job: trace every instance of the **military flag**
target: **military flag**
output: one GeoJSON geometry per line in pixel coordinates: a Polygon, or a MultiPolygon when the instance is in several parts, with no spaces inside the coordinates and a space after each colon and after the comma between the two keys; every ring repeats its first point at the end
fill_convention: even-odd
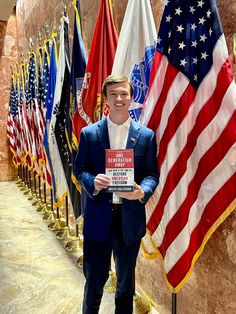
{"type": "Polygon", "coordinates": [[[80,1],[75,0],[73,3],[73,7],[75,11],[74,28],[73,42],[72,53],[72,59],[70,77],[70,96],[68,100],[68,104],[66,108],[66,124],[65,133],[68,145],[66,147],[68,150],[68,155],[69,157],[65,164],[67,169],[67,178],[70,194],[73,209],[75,218],[79,217],[81,213],[80,188],[78,183],[73,173],[72,168],[73,161],[77,151],[77,147],[75,146],[73,141],[72,126],[72,122],[77,102],[77,94],[81,93],[82,85],[86,67],[87,63],[87,56],[85,51],[84,44],[82,39],[82,35],[80,11],[80,1]]]}
{"type": "MultiPolygon", "coordinates": [[[[117,44],[118,37],[113,20],[111,9],[111,4],[109,0],[100,0],[100,7],[94,32],[85,75],[83,83],[82,93],[77,100],[77,106],[73,121],[73,131],[78,142],[79,139],[81,128],[102,118],[104,106],[102,95],[102,84],[104,80],[111,72],[117,44]]],[[[78,143],[76,143],[77,147],[78,143]]]]}

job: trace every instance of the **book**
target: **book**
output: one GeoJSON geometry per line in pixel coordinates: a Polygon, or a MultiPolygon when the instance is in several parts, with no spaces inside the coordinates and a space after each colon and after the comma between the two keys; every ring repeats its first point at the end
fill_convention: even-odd
{"type": "Polygon", "coordinates": [[[134,154],[133,149],[106,149],[106,173],[111,179],[110,184],[107,190],[109,192],[132,192],[134,189],[134,154]]]}

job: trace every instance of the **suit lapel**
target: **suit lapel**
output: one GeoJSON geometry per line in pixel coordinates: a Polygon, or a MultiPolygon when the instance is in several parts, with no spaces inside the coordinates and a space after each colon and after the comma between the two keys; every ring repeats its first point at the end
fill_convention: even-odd
{"type": "Polygon", "coordinates": [[[104,119],[100,121],[97,126],[97,135],[101,145],[106,149],[108,149],[110,148],[109,139],[107,123],[107,119],[104,119]]]}
{"type": "Polygon", "coordinates": [[[135,122],[135,121],[131,119],[129,132],[126,147],[128,149],[134,149],[140,135],[140,128],[139,124],[135,122]]]}

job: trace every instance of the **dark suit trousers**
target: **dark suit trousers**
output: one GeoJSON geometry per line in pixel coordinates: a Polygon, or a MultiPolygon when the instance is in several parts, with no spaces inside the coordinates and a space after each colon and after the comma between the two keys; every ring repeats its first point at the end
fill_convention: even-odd
{"type": "Polygon", "coordinates": [[[86,280],[84,291],[83,314],[97,314],[100,306],[104,286],[109,276],[109,272],[112,252],[114,258],[116,270],[117,284],[115,298],[115,314],[131,314],[133,307],[133,298],[135,287],[135,280],[134,282],[136,261],[140,245],[141,239],[128,245],[124,242],[122,232],[121,210],[115,210],[113,213],[113,219],[109,239],[103,242],[98,242],[85,238],[84,239],[84,256],[83,267],[86,280]]]}

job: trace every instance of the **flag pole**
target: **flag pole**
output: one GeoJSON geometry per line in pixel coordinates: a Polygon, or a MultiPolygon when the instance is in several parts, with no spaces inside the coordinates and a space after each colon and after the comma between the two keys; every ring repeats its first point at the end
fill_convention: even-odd
{"type": "Polygon", "coordinates": [[[50,206],[48,212],[43,216],[43,220],[46,221],[52,221],[50,222],[54,221],[55,216],[54,218],[53,200],[53,190],[51,187],[50,194],[50,206]]]}
{"type": "Polygon", "coordinates": [[[172,314],[176,314],[177,312],[176,313],[177,307],[177,294],[176,293],[172,293],[172,314]]]}
{"type": "Polygon", "coordinates": [[[39,194],[38,199],[38,206],[39,206],[36,211],[40,213],[44,213],[43,202],[42,198],[41,185],[41,178],[39,173],[38,175],[38,190],[39,194]]]}
{"type": "Polygon", "coordinates": [[[20,190],[23,191],[24,191],[25,187],[25,168],[23,164],[22,175],[22,184],[20,190]]]}
{"type": "Polygon", "coordinates": [[[34,187],[34,193],[36,200],[37,201],[33,202],[32,206],[37,206],[38,205],[37,194],[37,186],[36,177],[36,173],[37,172],[33,171],[33,175],[34,187]]]}
{"type": "Polygon", "coordinates": [[[18,170],[18,177],[16,181],[16,183],[19,187],[22,183],[22,164],[20,164],[17,170],[18,170]]]}
{"type": "Polygon", "coordinates": [[[27,195],[28,195],[30,191],[29,182],[28,170],[28,166],[26,164],[25,173],[25,190],[24,188],[25,192],[22,194],[27,195]]]}
{"type": "Polygon", "coordinates": [[[30,187],[31,190],[30,195],[28,198],[28,200],[32,200],[31,201],[34,199],[37,199],[36,188],[35,184],[35,180],[34,179],[32,183],[32,173],[31,169],[29,169],[29,173],[30,187]],[[34,188],[33,186],[34,184],[34,188]]]}

